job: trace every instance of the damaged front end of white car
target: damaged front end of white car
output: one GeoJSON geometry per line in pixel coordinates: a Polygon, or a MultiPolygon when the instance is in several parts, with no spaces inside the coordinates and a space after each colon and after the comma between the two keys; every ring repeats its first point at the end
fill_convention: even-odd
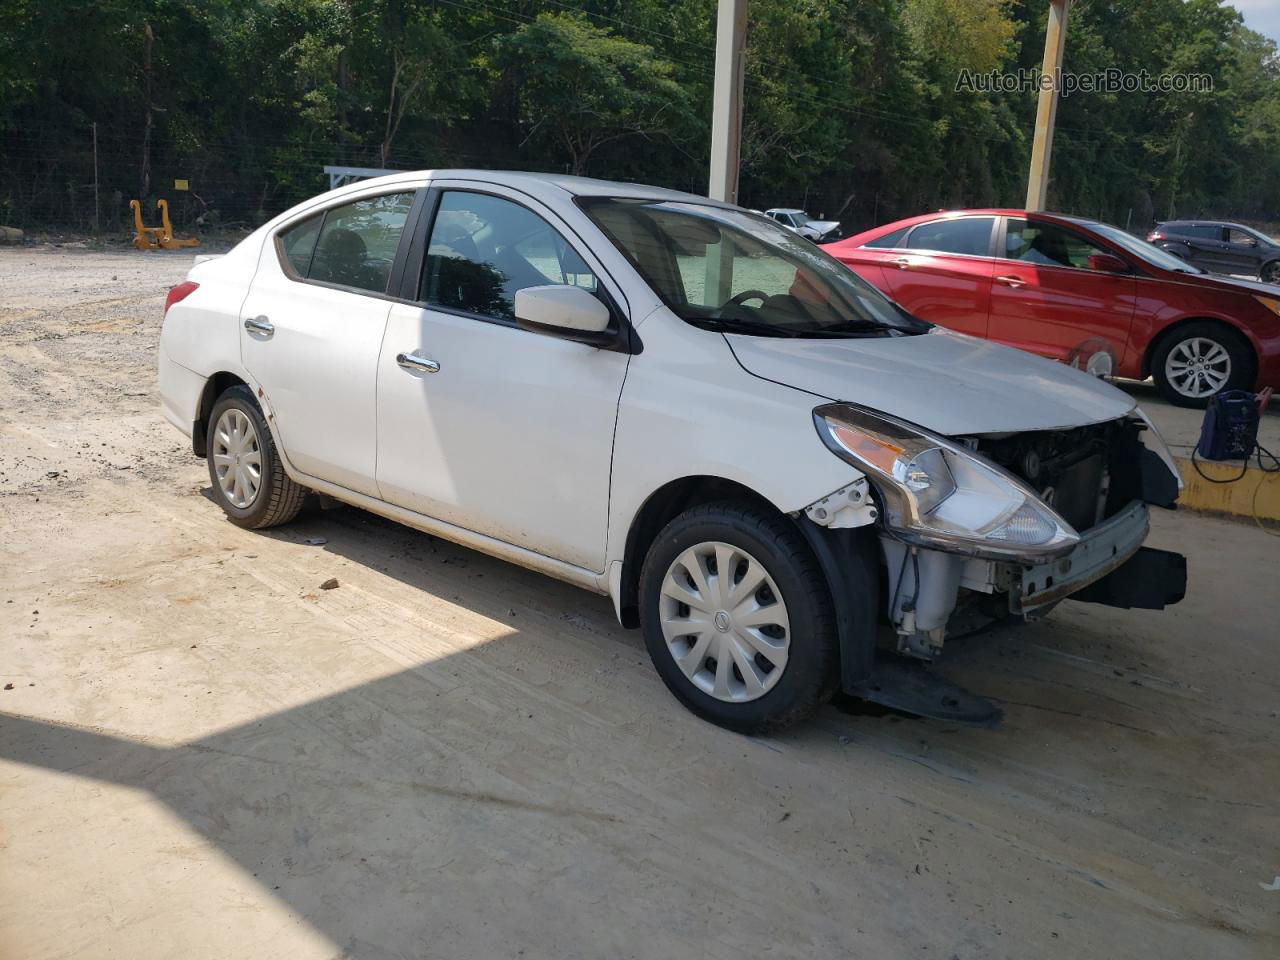
{"type": "Polygon", "coordinates": [[[839,565],[840,536],[874,524],[880,547],[881,618],[875,650],[842,635],[842,685],[847,692],[915,713],[968,722],[992,723],[1002,715],[996,706],[919,669],[918,662],[939,658],[947,640],[1002,620],[1039,618],[1066,598],[1127,608],[1161,609],[1182,599],[1187,581],[1184,556],[1146,547],[1149,505],[1172,509],[1182,486],[1174,462],[1155,428],[1138,409],[1118,419],[1071,428],[947,437],[858,404],[838,402],[821,405],[813,411],[818,435],[830,450],[863,473],[863,477],[805,508],[812,543],[831,569],[839,565]]]}

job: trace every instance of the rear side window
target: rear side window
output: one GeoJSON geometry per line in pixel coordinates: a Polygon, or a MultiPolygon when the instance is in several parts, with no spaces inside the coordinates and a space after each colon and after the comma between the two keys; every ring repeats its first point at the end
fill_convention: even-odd
{"type": "Polygon", "coordinates": [[[1005,255],[1007,259],[1048,266],[1056,266],[1087,269],[1089,256],[1108,252],[1074,232],[1051,223],[1010,218],[1007,223],[1005,255]]]}
{"type": "Polygon", "coordinates": [[[330,209],[288,229],[279,236],[282,251],[295,277],[385,294],[391,269],[414,197],[413,191],[367,198],[330,209]]]}
{"type": "Polygon", "coordinates": [[[1216,225],[1200,224],[1187,225],[1176,228],[1178,233],[1204,239],[1222,240],[1222,228],[1216,225]]]}
{"type": "Polygon", "coordinates": [[[516,292],[527,287],[562,283],[597,292],[596,277],[566,240],[540,216],[512,201],[486,194],[451,191],[442,196],[430,236],[420,298],[429,304],[514,322],[514,299],[516,292]]]}
{"type": "Polygon", "coordinates": [[[966,218],[934,221],[920,225],[912,229],[906,243],[908,249],[974,256],[989,256],[991,235],[995,218],[983,217],[966,218]]]}
{"type": "Polygon", "coordinates": [[[327,211],[312,260],[308,279],[381,293],[385,292],[399,242],[413,199],[413,193],[401,193],[362,199],[327,211]]]}
{"type": "Polygon", "coordinates": [[[863,246],[869,248],[896,248],[900,246],[907,232],[908,228],[902,228],[865,243],[863,246]]]}

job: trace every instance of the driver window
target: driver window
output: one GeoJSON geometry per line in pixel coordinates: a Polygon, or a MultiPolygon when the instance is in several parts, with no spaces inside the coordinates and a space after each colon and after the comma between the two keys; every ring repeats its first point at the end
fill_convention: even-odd
{"type": "Polygon", "coordinates": [[[1239,245],[1254,245],[1257,243],[1252,236],[1245,232],[1237,228],[1228,228],[1228,233],[1227,242],[1239,245]]]}
{"type": "Polygon", "coordinates": [[[1051,223],[1011,218],[1007,221],[1005,258],[1039,265],[1087,269],[1090,255],[1108,253],[1078,234],[1051,223]]]}
{"type": "Polygon", "coordinates": [[[432,228],[419,298],[429,304],[513,322],[515,292],[530,286],[566,284],[597,292],[597,277],[565,239],[542,218],[515,202],[487,194],[450,191],[443,194],[432,228]]]}
{"type": "MultiPolygon", "coordinates": [[[[310,262],[307,279],[380,293],[385,291],[402,232],[414,197],[414,193],[400,193],[362,199],[327,211],[310,262]]],[[[293,261],[296,269],[300,261],[293,261]]]]}

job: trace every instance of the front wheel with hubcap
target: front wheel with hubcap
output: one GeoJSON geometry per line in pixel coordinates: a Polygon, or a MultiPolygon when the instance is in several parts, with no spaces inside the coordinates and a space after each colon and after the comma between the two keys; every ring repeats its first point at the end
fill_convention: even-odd
{"type": "Polygon", "coordinates": [[[1253,382],[1253,354],[1249,345],[1240,334],[1217,322],[1197,321],[1179,328],[1162,340],[1152,359],[1152,371],[1157,387],[1167,399],[1179,406],[1204,408],[1214,395],[1227,389],[1247,389],[1253,382]]]}
{"type": "Polygon", "coordinates": [[[676,517],[655,539],[643,564],[640,585],[641,620],[647,648],[659,674],[678,699],[699,716],[730,729],[752,734],[776,730],[800,718],[833,689],[837,646],[831,600],[825,578],[806,542],[786,519],[745,504],[724,502],[697,506],[676,517]]]}
{"type": "Polygon", "coordinates": [[[1280,260],[1274,260],[1264,264],[1260,269],[1259,274],[1259,278],[1263,283],[1280,284],[1280,260]]]}
{"type": "Polygon", "coordinates": [[[294,518],[301,508],[307,490],[289,478],[283,469],[269,428],[251,391],[245,385],[228,388],[219,398],[210,413],[207,440],[207,459],[214,497],[232,522],[249,529],[259,529],[283,524],[294,518]]]}

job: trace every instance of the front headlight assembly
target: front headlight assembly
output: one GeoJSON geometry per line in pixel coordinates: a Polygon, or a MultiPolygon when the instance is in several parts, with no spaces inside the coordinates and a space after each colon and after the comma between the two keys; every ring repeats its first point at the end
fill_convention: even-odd
{"type": "Polygon", "coordinates": [[[884,526],[902,541],[929,548],[998,560],[1038,562],[1068,553],[1081,539],[1074,529],[1019,478],[961,445],[899,420],[846,403],[834,403],[813,410],[818,433],[829,449],[865,473],[881,496],[884,526]]]}

